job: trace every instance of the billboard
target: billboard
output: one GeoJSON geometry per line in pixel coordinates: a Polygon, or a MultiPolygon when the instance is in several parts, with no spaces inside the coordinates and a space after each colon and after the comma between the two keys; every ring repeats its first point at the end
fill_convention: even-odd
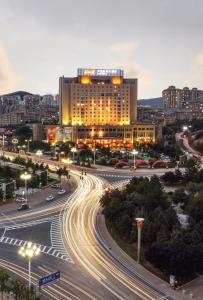
{"type": "Polygon", "coordinates": [[[91,69],[79,68],[78,71],[78,76],[98,76],[105,77],[105,76],[109,77],[118,76],[122,76],[123,78],[123,70],[119,69],[91,69]]]}
{"type": "Polygon", "coordinates": [[[53,144],[57,141],[56,134],[56,126],[52,127],[48,127],[47,130],[47,139],[49,143],[53,144]]]}

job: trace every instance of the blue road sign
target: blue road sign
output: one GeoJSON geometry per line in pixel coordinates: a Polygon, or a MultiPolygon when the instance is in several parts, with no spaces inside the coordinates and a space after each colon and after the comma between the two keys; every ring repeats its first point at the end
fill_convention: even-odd
{"type": "Polygon", "coordinates": [[[40,278],[39,281],[39,288],[41,289],[47,286],[56,282],[60,279],[60,271],[58,271],[56,272],[51,274],[40,278]]]}

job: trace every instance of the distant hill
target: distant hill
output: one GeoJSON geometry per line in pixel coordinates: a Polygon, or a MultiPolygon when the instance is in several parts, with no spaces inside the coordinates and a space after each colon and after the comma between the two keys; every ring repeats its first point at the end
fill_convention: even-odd
{"type": "Polygon", "coordinates": [[[30,93],[25,91],[17,91],[12,93],[1,95],[2,96],[20,96],[22,98],[26,95],[34,95],[30,93]]]}
{"type": "Polygon", "coordinates": [[[142,99],[138,100],[138,105],[139,107],[144,106],[146,106],[154,108],[163,108],[163,98],[161,97],[157,98],[147,99],[142,99]]]}

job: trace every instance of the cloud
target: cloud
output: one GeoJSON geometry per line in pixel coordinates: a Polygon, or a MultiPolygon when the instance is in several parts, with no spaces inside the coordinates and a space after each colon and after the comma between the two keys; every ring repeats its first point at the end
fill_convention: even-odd
{"type": "Polygon", "coordinates": [[[130,78],[137,78],[139,83],[139,87],[143,88],[152,84],[152,80],[151,77],[150,72],[146,70],[143,66],[137,63],[135,59],[136,58],[137,50],[139,47],[139,43],[134,41],[128,41],[126,42],[111,44],[110,49],[113,53],[113,59],[115,62],[114,66],[116,66],[116,68],[120,68],[124,70],[124,76],[130,78]],[[116,56],[116,58],[114,54],[118,54],[116,56]]]}
{"type": "Polygon", "coordinates": [[[194,64],[199,65],[203,65],[203,52],[199,53],[194,57],[193,62],[194,64]]]}
{"type": "Polygon", "coordinates": [[[112,44],[110,47],[110,50],[115,53],[122,54],[130,54],[135,51],[138,47],[138,43],[137,43],[133,41],[127,41],[129,42],[124,42],[112,44]]]}
{"type": "Polygon", "coordinates": [[[12,66],[7,54],[2,46],[0,44],[0,94],[6,93],[11,91],[11,90],[15,88],[16,81],[12,67],[12,66]]]}
{"type": "Polygon", "coordinates": [[[119,68],[124,69],[124,76],[127,78],[137,78],[139,83],[139,85],[142,89],[143,88],[152,84],[152,81],[151,76],[149,71],[145,69],[140,65],[135,63],[125,63],[121,65],[116,66],[119,68]]]}

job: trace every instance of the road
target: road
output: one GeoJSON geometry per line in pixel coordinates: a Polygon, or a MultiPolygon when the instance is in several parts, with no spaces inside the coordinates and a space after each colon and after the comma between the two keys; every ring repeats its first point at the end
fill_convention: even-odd
{"type": "Polygon", "coordinates": [[[185,150],[186,148],[189,154],[190,152],[190,154],[199,156],[201,155],[200,152],[199,152],[191,147],[188,142],[188,141],[187,137],[184,137],[184,133],[183,132],[177,133],[176,134],[176,141],[179,142],[179,143],[181,147],[180,140],[182,140],[183,144],[183,145],[185,148],[185,150]]]}
{"type": "MultiPolygon", "coordinates": [[[[122,299],[126,300],[131,299],[183,299],[172,296],[172,292],[168,294],[168,289],[161,286],[155,285],[139,274],[127,262],[119,259],[118,255],[113,253],[107,243],[101,239],[97,222],[97,217],[99,210],[99,199],[102,194],[108,178],[110,178],[111,184],[128,179],[134,175],[132,172],[124,173],[117,170],[112,172],[113,177],[108,177],[107,171],[93,171],[94,175],[89,173],[80,180],[81,171],[72,169],[71,173],[77,183],[77,189],[71,194],[67,195],[59,202],[54,202],[47,206],[38,207],[28,212],[7,214],[1,215],[0,220],[0,244],[1,248],[0,257],[0,266],[4,267],[21,277],[27,280],[27,261],[17,255],[17,249],[29,240],[31,240],[39,245],[41,250],[41,255],[33,259],[32,266],[32,281],[36,286],[40,277],[55,271],[60,270],[62,275],[60,282],[44,289],[43,294],[44,299],[57,299],[61,300],[70,299],[108,299],[106,300],[122,299]]],[[[151,176],[154,170],[140,170],[136,175],[151,176]]],[[[164,172],[163,169],[160,174],[164,172]]]]}

